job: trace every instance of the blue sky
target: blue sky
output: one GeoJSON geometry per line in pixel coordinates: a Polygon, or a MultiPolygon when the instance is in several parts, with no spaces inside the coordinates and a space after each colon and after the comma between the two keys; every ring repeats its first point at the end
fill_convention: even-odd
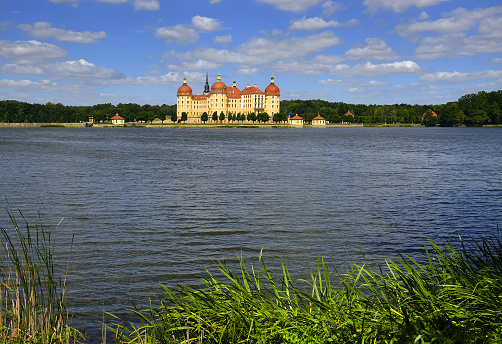
{"type": "Polygon", "coordinates": [[[499,1],[397,0],[356,0],[342,1],[308,0],[50,0],[0,0],[0,100],[13,99],[34,103],[62,103],[66,105],[91,105],[102,103],[175,104],[176,91],[186,77],[195,94],[202,93],[206,72],[213,83],[219,71],[228,86],[235,80],[239,88],[255,84],[263,90],[269,83],[272,74],[281,91],[281,99],[317,99],[368,104],[440,104],[456,100],[464,94],[502,89],[502,7],[499,1]]]}

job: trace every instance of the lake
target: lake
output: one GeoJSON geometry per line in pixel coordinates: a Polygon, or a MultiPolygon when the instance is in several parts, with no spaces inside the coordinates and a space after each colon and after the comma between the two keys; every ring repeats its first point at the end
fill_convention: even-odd
{"type": "Polygon", "coordinates": [[[443,245],[450,235],[466,240],[497,232],[497,225],[502,222],[502,128],[373,128],[233,129],[17,128],[0,128],[0,227],[12,229],[6,209],[20,209],[30,224],[42,223],[56,242],[56,256],[65,266],[73,234],[74,242],[69,275],[68,303],[74,325],[87,331],[91,342],[100,340],[100,327],[103,311],[123,315],[133,302],[141,307],[147,304],[148,298],[161,290],[160,283],[171,287],[181,284],[197,285],[207,267],[213,270],[211,261],[224,259],[233,265],[239,253],[255,264],[261,249],[268,265],[277,271],[282,261],[289,267],[293,278],[308,277],[308,266],[315,267],[321,255],[329,265],[338,267],[351,262],[365,262],[375,267],[398,254],[421,255],[428,237],[443,245]]]}

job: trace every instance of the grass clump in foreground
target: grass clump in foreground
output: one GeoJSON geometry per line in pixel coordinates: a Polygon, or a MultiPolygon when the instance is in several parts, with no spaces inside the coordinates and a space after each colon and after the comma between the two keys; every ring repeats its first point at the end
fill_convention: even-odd
{"type": "Polygon", "coordinates": [[[109,327],[117,334],[117,342],[140,343],[411,343],[502,343],[502,244],[496,236],[465,246],[461,240],[456,250],[449,240],[443,249],[431,241],[425,248],[425,263],[421,264],[411,257],[401,256],[387,262],[378,273],[363,265],[353,264],[343,272],[331,272],[321,258],[315,271],[311,271],[309,280],[293,281],[285,265],[279,279],[272,276],[260,254],[257,267],[247,266],[241,256],[239,269],[235,272],[222,261],[216,264],[223,277],[219,279],[208,271],[208,277],[203,279],[205,286],[198,289],[182,286],[172,290],[165,287],[160,295],[161,306],[144,311],[133,310],[143,325],[139,326],[119,321],[109,327]]]}
{"type": "Polygon", "coordinates": [[[0,342],[12,344],[17,343],[31,343],[35,344],[56,343],[71,343],[80,338],[80,334],[69,326],[65,300],[66,278],[62,281],[55,278],[54,266],[50,235],[41,226],[37,226],[34,232],[26,222],[26,229],[22,230],[13,216],[9,213],[14,229],[11,233],[1,227],[0,246],[0,342]]]}

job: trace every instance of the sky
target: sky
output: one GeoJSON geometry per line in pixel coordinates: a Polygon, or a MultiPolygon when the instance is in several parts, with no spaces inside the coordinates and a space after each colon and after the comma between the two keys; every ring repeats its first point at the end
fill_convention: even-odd
{"type": "Polygon", "coordinates": [[[131,103],[156,105],[176,103],[176,92],[185,77],[194,94],[202,94],[207,73],[211,85],[220,73],[223,82],[230,86],[235,80],[239,89],[256,84],[262,91],[269,83],[272,75],[281,92],[281,100],[312,99],[359,104],[443,104],[467,94],[502,89],[502,5],[499,0],[468,1],[458,0],[219,0],[0,0],[0,100],[12,99],[32,103],[61,103],[65,105],[93,105],[103,103],[131,103]]]}

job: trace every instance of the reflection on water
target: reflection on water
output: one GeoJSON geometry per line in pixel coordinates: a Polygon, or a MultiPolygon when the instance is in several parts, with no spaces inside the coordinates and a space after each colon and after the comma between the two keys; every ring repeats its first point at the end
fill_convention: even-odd
{"type": "MultiPolygon", "coordinates": [[[[307,265],[314,266],[320,256],[335,267],[351,261],[365,261],[374,266],[399,253],[415,254],[421,251],[428,236],[442,244],[451,234],[474,237],[495,231],[502,218],[502,129],[416,128],[244,129],[154,129],[38,128],[34,129],[0,129],[0,187],[3,207],[20,208],[30,221],[41,222],[56,234],[58,256],[67,257],[71,235],[75,235],[71,266],[68,300],[76,324],[89,329],[91,335],[98,334],[102,311],[121,313],[134,302],[144,306],[149,296],[160,290],[159,285],[196,284],[212,260],[223,259],[235,264],[237,252],[252,261],[263,248],[268,265],[278,267],[282,259],[296,277],[307,277],[307,265]],[[54,227],[64,217],[61,226],[54,227]]],[[[1,226],[9,228],[7,212],[0,212],[1,226]]]]}

